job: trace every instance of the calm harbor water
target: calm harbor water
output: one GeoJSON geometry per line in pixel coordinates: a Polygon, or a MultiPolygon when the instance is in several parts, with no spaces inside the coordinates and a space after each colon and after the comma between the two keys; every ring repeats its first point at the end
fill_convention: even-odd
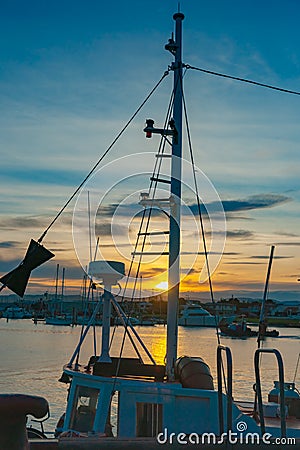
{"type": "MultiPolygon", "coordinates": [[[[81,327],[52,326],[41,323],[35,324],[30,320],[8,320],[1,318],[0,323],[1,355],[0,378],[0,393],[24,393],[44,396],[49,401],[51,417],[46,422],[46,431],[53,431],[58,419],[65,410],[67,388],[65,384],[58,382],[63,367],[69,360],[79,339],[81,327]]],[[[234,395],[236,399],[253,400],[254,371],[253,356],[257,345],[256,338],[236,339],[221,336],[221,343],[230,347],[233,355],[233,363],[234,395]]],[[[217,340],[216,331],[211,328],[189,328],[179,327],[179,344],[178,355],[201,356],[210,366],[214,378],[216,381],[216,352],[217,340]]],[[[300,351],[300,328],[279,328],[280,338],[267,338],[263,345],[264,347],[277,348],[282,354],[285,365],[285,381],[293,381],[295,373],[297,358],[300,351]]],[[[161,325],[153,327],[135,327],[155,359],[159,363],[163,363],[165,354],[165,341],[166,327],[161,325]]],[[[278,379],[276,362],[273,355],[265,355],[262,360],[262,379],[265,394],[272,388],[273,380],[278,379]]],[[[93,352],[93,337],[91,332],[81,353],[80,361],[85,364],[93,352]]],[[[114,356],[118,356],[123,333],[122,327],[117,327],[111,353],[114,356]]],[[[125,346],[124,355],[129,356],[134,356],[130,342],[125,346]]],[[[96,327],[97,341],[100,346],[101,332],[101,327],[96,327]]],[[[300,384],[300,367],[295,380],[299,390],[300,384]]]]}

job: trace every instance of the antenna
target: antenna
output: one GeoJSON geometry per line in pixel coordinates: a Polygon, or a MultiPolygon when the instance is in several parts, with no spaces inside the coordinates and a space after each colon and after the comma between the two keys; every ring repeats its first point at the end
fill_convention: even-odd
{"type": "Polygon", "coordinates": [[[178,2],[178,13],[180,13],[180,2],[178,2]]]}

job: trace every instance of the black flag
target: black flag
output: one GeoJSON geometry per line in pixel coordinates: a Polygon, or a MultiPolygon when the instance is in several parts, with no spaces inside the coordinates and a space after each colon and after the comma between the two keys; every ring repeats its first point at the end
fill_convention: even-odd
{"type": "Polygon", "coordinates": [[[32,239],[30,243],[25,256],[23,260],[18,267],[13,270],[7,274],[0,278],[0,282],[21,297],[23,297],[26,288],[28,283],[31,271],[41,265],[45,262],[54,257],[55,255],[40,244],[32,239]]]}

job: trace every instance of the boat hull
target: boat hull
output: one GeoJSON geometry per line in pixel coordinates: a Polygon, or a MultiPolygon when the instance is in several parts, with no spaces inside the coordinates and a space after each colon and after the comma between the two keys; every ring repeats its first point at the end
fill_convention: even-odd
{"type": "Polygon", "coordinates": [[[215,317],[207,315],[209,316],[205,316],[195,317],[183,317],[179,318],[178,323],[179,326],[192,327],[215,327],[216,325],[215,317]]]}
{"type": "Polygon", "coordinates": [[[45,323],[48,325],[66,326],[70,326],[72,324],[72,320],[67,318],[61,318],[49,317],[45,319],[45,323]]]}
{"type": "Polygon", "coordinates": [[[16,307],[9,307],[11,308],[7,308],[6,311],[3,312],[2,317],[8,319],[21,319],[30,318],[33,316],[30,313],[22,308],[16,307]]]}
{"type": "MultiPolygon", "coordinates": [[[[221,333],[223,336],[236,337],[244,338],[245,337],[256,337],[258,336],[258,332],[250,329],[251,328],[246,328],[248,329],[244,331],[240,330],[234,330],[227,327],[222,327],[221,329],[221,333]]],[[[280,333],[276,330],[269,330],[271,331],[267,331],[264,333],[264,337],[278,337],[280,333]]]]}

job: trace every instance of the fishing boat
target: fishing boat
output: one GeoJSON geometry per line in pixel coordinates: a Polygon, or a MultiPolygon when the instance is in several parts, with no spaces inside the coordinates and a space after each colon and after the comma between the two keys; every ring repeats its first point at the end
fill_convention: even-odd
{"type": "Polygon", "coordinates": [[[244,315],[238,321],[238,318],[233,320],[229,322],[225,320],[220,320],[219,327],[222,335],[241,338],[254,337],[258,337],[258,343],[260,346],[260,341],[267,337],[278,337],[279,333],[277,329],[268,330],[267,321],[265,313],[265,307],[267,296],[271,271],[275,246],[271,246],[271,249],[264,290],[259,320],[259,326],[258,331],[253,330],[248,326],[244,315]]]}
{"type": "Polygon", "coordinates": [[[154,317],[139,316],[139,325],[144,326],[154,326],[158,324],[158,319],[154,317]]]}
{"type": "MultiPolygon", "coordinates": [[[[164,203],[168,207],[169,225],[168,275],[169,279],[167,323],[167,344],[166,365],[157,364],[130,322],[130,316],[126,315],[112,293],[112,286],[117,285],[125,275],[125,264],[119,261],[96,260],[89,264],[89,276],[104,286],[103,303],[102,345],[100,354],[93,354],[86,363],[79,364],[79,353],[93,320],[85,329],[71,359],[64,368],[61,380],[69,385],[66,410],[57,427],[56,434],[62,443],[72,439],[89,448],[96,440],[100,446],[107,440],[117,439],[118,448],[132,448],[135,442],[142,446],[151,443],[151,447],[162,444],[182,443],[190,445],[197,443],[207,444],[203,435],[221,444],[230,442],[230,432],[238,435],[241,448],[249,435],[257,437],[255,448],[261,448],[262,439],[291,438],[300,438],[300,424],[299,420],[300,398],[294,389],[293,402],[288,403],[289,393],[285,386],[283,363],[280,353],[275,349],[259,348],[255,354],[256,392],[250,408],[233,400],[232,391],[232,359],[230,349],[221,345],[217,347],[217,380],[213,380],[210,369],[200,355],[177,357],[178,306],[180,279],[180,234],[183,84],[181,51],[181,42],[183,14],[177,12],[174,16],[175,24],[175,36],[170,39],[165,48],[175,57],[171,69],[174,74],[172,113],[164,128],[155,128],[153,119],[148,119],[144,130],[147,138],[157,135],[170,144],[171,152],[168,156],[171,160],[170,194],[167,199],[156,199],[149,193],[142,192],[140,204],[146,209],[153,208],[154,202],[164,203]],[[260,369],[260,355],[264,352],[274,354],[278,361],[279,375],[277,402],[263,402],[262,395],[260,369]],[[132,343],[135,338],[134,348],[137,352],[137,357],[111,356],[110,351],[110,329],[112,304],[132,343]],[[227,359],[227,379],[223,380],[223,355],[227,359]],[[138,349],[138,345],[143,349],[150,362],[146,362],[138,349]]],[[[150,178],[153,183],[167,182],[156,173],[150,178]]],[[[203,313],[203,320],[208,318],[212,323],[215,318],[203,313]]],[[[138,234],[145,236],[152,233],[147,230],[138,234]]],[[[163,159],[164,155],[157,154],[157,158],[163,159]]]]}
{"type": "Polygon", "coordinates": [[[20,319],[31,318],[32,316],[32,314],[28,311],[21,307],[15,306],[11,306],[7,308],[6,309],[3,313],[2,317],[8,319],[20,319]]]}
{"type": "MultiPolygon", "coordinates": [[[[87,314],[79,315],[77,313],[75,320],[75,324],[78,325],[88,325],[91,319],[92,315],[92,313],[88,315],[87,314]]],[[[94,318],[94,325],[97,326],[101,326],[102,324],[102,320],[100,316],[94,318]]]]}
{"type": "Polygon", "coordinates": [[[194,303],[187,303],[184,307],[179,316],[178,325],[182,326],[191,327],[193,326],[198,327],[215,327],[219,320],[202,307],[194,303]]]}
{"type": "MultiPolygon", "coordinates": [[[[254,360],[256,387],[252,402],[246,404],[234,400],[232,391],[233,365],[230,348],[218,344],[216,354],[217,380],[213,379],[210,369],[200,355],[177,357],[178,307],[180,287],[181,193],[183,89],[182,34],[183,13],[178,12],[173,16],[175,23],[175,33],[164,48],[173,55],[174,60],[168,71],[173,73],[172,105],[165,125],[161,128],[155,127],[153,119],[147,119],[144,131],[148,139],[157,134],[171,148],[171,154],[158,153],[156,160],[168,159],[171,163],[171,175],[169,180],[163,179],[156,172],[151,178],[151,183],[166,183],[170,189],[168,197],[163,199],[152,198],[153,190],[146,194],[142,192],[140,204],[147,211],[151,211],[154,203],[164,205],[169,219],[168,268],[168,294],[166,364],[157,364],[153,357],[130,322],[130,314],[126,314],[113,295],[113,289],[126,275],[124,262],[116,260],[95,260],[90,262],[88,270],[89,277],[97,284],[102,284],[104,291],[101,300],[96,306],[87,326],[82,329],[79,341],[69,361],[65,366],[60,381],[66,383],[68,387],[66,411],[57,424],[56,433],[60,448],[84,449],[113,448],[154,448],[163,446],[167,448],[195,447],[195,443],[208,450],[216,443],[218,448],[248,448],[249,444],[256,449],[264,448],[275,440],[300,439],[300,395],[284,380],[284,368],[281,353],[277,349],[257,348],[254,360]],[[277,395],[263,402],[260,360],[261,353],[272,353],[278,364],[277,395]],[[123,344],[118,355],[111,355],[111,310],[112,306],[124,327],[124,335],[129,338],[137,354],[136,358],[123,356],[123,344]],[[82,349],[89,331],[93,330],[94,320],[99,311],[101,302],[103,306],[101,352],[93,351],[89,360],[81,361],[82,349]],[[226,357],[227,374],[223,371],[226,357]]],[[[139,237],[150,236],[151,230],[139,231],[139,237]]],[[[140,255],[135,248],[134,256],[140,255]]]]}
{"type": "MultiPolygon", "coordinates": [[[[243,317],[241,320],[234,320],[230,323],[220,321],[219,326],[222,335],[225,336],[241,338],[254,337],[259,337],[259,331],[254,330],[248,326],[246,321],[243,317]]],[[[263,330],[261,336],[262,337],[278,337],[280,333],[276,330],[263,330]]]]}
{"type": "MultiPolygon", "coordinates": [[[[133,317],[127,316],[127,321],[133,326],[140,325],[141,323],[139,319],[135,317],[133,317]]],[[[123,325],[124,323],[124,321],[119,317],[115,317],[114,322],[115,325],[123,325]]]]}
{"type": "Polygon", "coordinates": [[[50,317],[46,317],[45,319],[45,323],[46,325],[65,326],[70,326],[72,323],[72,316],[65,314],[58,314],[50,317]]]}

